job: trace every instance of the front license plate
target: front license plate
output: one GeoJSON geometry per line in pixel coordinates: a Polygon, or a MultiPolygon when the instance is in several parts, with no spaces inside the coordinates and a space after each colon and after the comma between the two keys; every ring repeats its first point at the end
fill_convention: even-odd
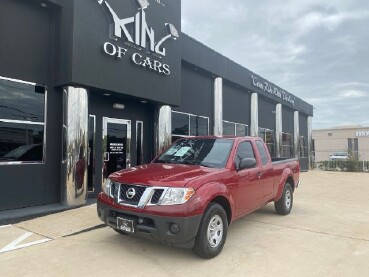
{"type": "Polygon", "coordinates": [[[117,228],[120,230],[124,231],[128,233],[134,233],[134,225],[132,220],[125,219],[123,218],[119,218],[118,216],[117,221],[117,228]]]}

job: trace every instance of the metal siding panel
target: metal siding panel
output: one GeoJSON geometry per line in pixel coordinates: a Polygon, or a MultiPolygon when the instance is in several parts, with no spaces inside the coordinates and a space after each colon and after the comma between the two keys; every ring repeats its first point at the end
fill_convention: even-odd
{"type": "Polygon", "coordinates": [[[188,66],[182,65],[182,85],[181,94],[182,102],[180,107],[173,108],[174,110],[187,113],[204,116],[211,118],[212,113],[213,91],[213,86],[214,78],[201,72],[196,71],[188,66]]]}
{"type": "Polygon", "coordinates": [[[223,85],[223,112],[224,114],[223,119],[228,121],[245,124],[250,126],[251,108],[251,94],[245,91],[240,90],[240,89],[235,87],[227,83],[223,85]]]}
{"type": "Polygon", "coordinates": [[[0,2],[0,35],[1,39],[0,48],[0,76],[1,76],[44,84],[48,84],[49,72],[50,38],[50,28],[51,24],[48,10],[30,1],[21,1],[5,0],[0,2]]]}
{"type": "Polygon", "coordinates": [[[262,128],[266,128],[274,131],[276,130],[275,109],[275,103],[271,102],[264,98],[259,96],[259,127],[262,128]]]}
{"type": "Polygon", "coordinates": [[[45,204],[44,197],[44,170],[45,166],[42,164],[36,164],[32,165],[0,165],[0,174],[1,178],[0,193],[0,210],[14,209],[45,204]]]}

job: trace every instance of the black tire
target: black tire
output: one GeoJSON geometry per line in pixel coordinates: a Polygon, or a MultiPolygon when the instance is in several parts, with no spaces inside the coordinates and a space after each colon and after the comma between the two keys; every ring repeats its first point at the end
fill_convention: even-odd
{"type": "Polygon", "coordinates": [[[226,213],[222,206],[216,203],[211,203],[207,208],[202,218],[199,229],[197,235],[195,239],[195,243],[193,248],[193,252],[198,256],[205,259],[210,259],[216,257],[222,250],[226,240],[228,227],[228,222],[226,213]],[[212,221],[212,226],[221,226],[218,223],[222,222],[222,233],[219,229],[215,232],[210,231],[212,229],[210,226],[212,221]],[[209,242],[207,234],[209,229],[210,227],[209,232],[212,232],[216,238],[211,240],[211,242],[209,242]],[[220,239],[219,236],[220,234],[222,234],[220,239]]]}
{"type": "Polygon", "coordinates": [[[286,183],[283,191],[282,196],[278,201],[274,202],[276,213],[282,215],[287,215],[291,212],[293,204],[293,191],[291,185],[288,183],[286,183]]]}
{"type": "Polygon", "coordinates": [[[113,230],[122,235],[129,235],[129,233],[123,231],[118,229],[114,229],[113,227],[113,230]]]}

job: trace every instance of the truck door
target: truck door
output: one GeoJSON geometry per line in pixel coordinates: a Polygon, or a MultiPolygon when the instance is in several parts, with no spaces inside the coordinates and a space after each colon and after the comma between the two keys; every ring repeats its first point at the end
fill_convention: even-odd
{"type": "Polygon", "coordinates": [[[271,162],[271,160],[267,152],[264,142],[260,141],[256,141],[257,148],[260,155],[261,163],[261,168],[259,176],[259,179],[263,187],[263,194],[264,202],[271,200],[269,198],[273,195],[274,185],[274,173],[273,166],[271,162]]]}
{"type": "MultiPolygon", "coordinates": [[[[260,178],[260,169],[258,161],[257,164],[254,168],[240,170],[237,172],[238,182],[237,205],[237,215],[241,215],[246,213],[251,210],[256,208],[262,204],[263,198],[263,187],[262,182],[260,178]]],[[[241,141],[238,146],[235,158],[236,162],[240,162],[244,158],[250,158],[257,159],[253,148],[251,142],[247,141],[241,141]]]]}

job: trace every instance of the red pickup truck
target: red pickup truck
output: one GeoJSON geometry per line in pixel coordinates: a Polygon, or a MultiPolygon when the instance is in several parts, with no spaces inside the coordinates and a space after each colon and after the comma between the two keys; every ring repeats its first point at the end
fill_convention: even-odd
{"type": "Polygon", "coordinates": [[[277,214],[286,215],[290,213],[293,202],[293,193],[299,182],[300,165],[297,159],[293,159],[272,161],[267,147],[260,138],[248,137],[214,137],[209,136],[179,139],[149,164],[127,169],[111,174],[105,183],[97,201],[97,212],[100,219],[119,233],[141,235],[163,243],[193,249],[194,253],[203,258],[213,258],[221,252],[226,240],[228,227],[232,222],[273,201],[277,214]]]}

